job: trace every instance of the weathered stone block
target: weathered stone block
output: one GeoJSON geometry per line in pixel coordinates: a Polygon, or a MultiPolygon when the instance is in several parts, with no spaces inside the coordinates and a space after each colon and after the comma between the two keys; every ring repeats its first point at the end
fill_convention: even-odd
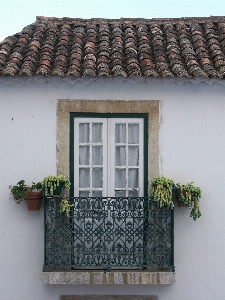
{"type": "Polygon", "coordinates": [[[125,271],[118,272],[114,271],[110,272],[96,271],[78,271],[74,272],[42,272],[42,282],[45,284],[173,284],[175,281],[175,274],[171,272],[166,272],[130,271],[125,272],[125,271]]]}

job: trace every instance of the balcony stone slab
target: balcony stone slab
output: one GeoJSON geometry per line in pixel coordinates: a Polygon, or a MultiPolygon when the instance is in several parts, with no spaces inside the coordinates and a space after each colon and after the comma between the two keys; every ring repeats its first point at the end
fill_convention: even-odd
{"type": "Polygon", "coordinates": [[[125,284],[123,285],[132,284],[173,284],[175,281],[175,273],[171,272],[159,272],[137,271],[120,271],[122,272],[116,271],[107,272],[101,271],[70,271],[66,272],[55,271],[51,272],[42,272],[42,282],[45,284],[125,284]]]}

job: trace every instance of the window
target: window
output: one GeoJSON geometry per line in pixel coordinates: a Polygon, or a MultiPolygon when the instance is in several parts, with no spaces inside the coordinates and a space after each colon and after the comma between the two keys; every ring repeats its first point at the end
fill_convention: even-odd
{"type": "MultiPolygon", "coordinates": [[[[74,164],[74,196],[87,197],[137,197],[144,196],[144,164],[144,153],[144,117],[134,118],[119,118],[116,116],[104,117],[104,113],[102,118],[86,117],[82,118],[78,117],[74,117],[74,151],[73,156],[74,164]]],[[[145,121],[147,126],[147,117],[145,121]]]]}

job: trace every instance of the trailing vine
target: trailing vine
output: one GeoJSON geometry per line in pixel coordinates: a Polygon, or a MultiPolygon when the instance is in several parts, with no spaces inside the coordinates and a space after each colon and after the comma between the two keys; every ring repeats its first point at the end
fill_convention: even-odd
{"type": "Polygon", "coordinates": [[[65,198],[63,198],[60,203],[60,213],[64,213],[68,218],[70,215],[70,211],[71,207],[75,206],[73,205],[75,204],[69,204],[68,200],[65,198]]]}
{"type": "Polygon", "coordinates": [[[156,177],[158,178],[153,178],[151,182],[150,192],[150,196],[152,200],[158,202],[160,207],[169,206],[171,209],[174,208],[173,198],[174,188],[175,187],[174,182],[170,179],[163,177],[156,177]]]}
{"type": "Polygon", "coordinates": [[[67,190],[71,189],[70,188],[71,183],[70,182],[64,175],[60,175],[56,176],[48,175],[50,176],[45,177],[42,182],[42,187],[43,185],[45,195],[53,195],[55,189],[60,186],[61,183],[62,185],[62,187],[67,190]]]}
{"type": "Polygon", "coordinates": [[[195,222],[197,218],[200,218],[201,214],[199,207],[199,200],[201,197],[201,190],[200,188],[193,185],[193,182],[191,182],[190,184],[184,185],[177,184],[176,187],[178,200],[179,200],[185,203],[188,207],[188,208],[192,209],[190,214],[191,218],[192,216],[195,222]]]}

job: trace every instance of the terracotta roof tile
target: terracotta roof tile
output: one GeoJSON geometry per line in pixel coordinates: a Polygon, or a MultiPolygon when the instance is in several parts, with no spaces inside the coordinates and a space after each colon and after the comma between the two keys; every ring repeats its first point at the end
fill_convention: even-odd
{"type": "Polygon", "coordinates": [[[50,76],[54,75],[61,76],[103,76],[114,77],[120,75],[127,77],[135,75],[142,77],[187,77],[191,78],[201,76],[208,78],[214,77],[225,78],[225,17],[166,19],[119,19],[115,20],[105,19],[92,19],[88,20],[67,18],[59,18],[37,17],[36,22],[25,27],[21,32],[6,38],[0,45],[0,76],[18,76],[22,75],[33,76],[40,74],[50,76]]]}

